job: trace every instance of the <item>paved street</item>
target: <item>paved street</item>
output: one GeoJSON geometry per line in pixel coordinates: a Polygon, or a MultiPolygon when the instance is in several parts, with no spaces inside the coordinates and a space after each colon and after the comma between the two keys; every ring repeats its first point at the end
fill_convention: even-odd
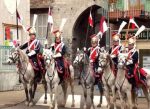
{"type": "MultiPolygon", "coordinates": [[[[44,98],[42,85],[38,85],[38,87],[35,97],[35,106],[31,107],[27,107],[24,103],[25,98],[24,93],[24,91],[15,91],[14,90],[12,95],[11,92],[12,94],[11,90],[10,92],[1,92],[0,94],[0,98],[1,96],[0,101],[1,105],[4,104],[6,105],[0,106],[0,109],[46,109],[50,108],[48,106],[50,105],[46,104],[43,104],[43,98],[42,100],[43,96],[44,98]],[[6,101],[8,98],[9,102],[6,101]],[[1,97],[2,95],[3,93],[3,98],[1,97]]],[[[80,85],[79,87],[76,82],[75,87],[75,106],[76,104],[75,108],[78,109],[83,109],[83,103],[84,99],[82,95],[83,95],[82,89],[80,85]]],[[[143,98],[139,98],[138,101],[138,109],[147,109],[146,106],[147,104],[145,99],[143,98]]],[[[59,109],[71,109],[73,108],[70,108],[71,102],[70,88],[68,88],[68,93],[67,104],[66,102],[65,108],[59,106],[59,109]]],[[[97,88],[94,89],[96,89],[94,93],[95,93],[94,99],[95,107],[98,103],[99,101],[99,98],[97,88]]],[[[98,109],[106,109],[106,105],[107,103],[105,97],[103,97],[103,101],[102,108],[95,108],[98,109]]],[[[62,91],[60,86],[58,87],[60,88],[59,91],[60,99],[58,101],[60,106],[62,99],[62,91]]],[[[120,104],[118,99],[117,101],[118,109],[120,109],[120,104]]],[[[90,107],[90,100],[88,95],[88,107],[90,107]]],[[[49,102],[49,95],[48,97],[48,104],[49,102]]]]}

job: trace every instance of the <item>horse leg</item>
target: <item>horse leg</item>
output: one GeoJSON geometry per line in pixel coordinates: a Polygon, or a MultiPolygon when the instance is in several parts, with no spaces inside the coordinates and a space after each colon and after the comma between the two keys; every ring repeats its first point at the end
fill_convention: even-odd
{"type": "Polygon", "coordinates": [[[26,97],[25,105],[28,105],[29,104],[29,100],[28,91],[27,84],[23,84],[24,86],[26,97]]]}
{"type": "Polygon", "coordinates": [[[123,96],[120,90],[116,91],[118,92],[121,103],[121,109],[125,109],[125,104],[126,104],[123,98],[123,96]]]}
{"type": "Polygon", "coordinates": [[[83,89],[84,97],[85,101],[84,99],[83,109],[86,109],[87,101],[87,93],[86,84],[83,83],[81,84],[83,89]]]}
{"type": "Polygon", "coordinates": [[[90,93],[91,102],[91,106],[92,108],[90,109],[95,109],[93,98],[94,98],[94,93],[93,95],[94,89],[94,84],[92,84],[91,89],[91,93],[90,91],[91,95],[90,93]]]}
{"type": "Polygon", "coordinates": [[[71,107],[75,107],[75,103],[74,94],[74,81],[71,77],[70,82],[70,84],[72,97],[72,103],[71,107]]]}
{"type": "Polygon", "coordinates": [[[34,83],[29,83],[29,96],[30,94],[29,106],[33,106],[33,98],[34,94],[33,96],[33,90],[32,90],[34,86],[34,83]]]}
{"type": "Polygon", "coordinates": [[[112,89],[113,99],[114,109],[117,109],[116,104],[116,95],[115,88],[116,88],[114,84],[111,88],[112,89]]]}
{"type": "Polygon", "coordinates": [[[149,93],[149,92],[146,87],[142,86],[142,89],[148,103],[148,109],[150,109],[150,97],[148,96],[150,96],[149,93]]]}
{"type": "Polygon", "coordinates": [[[53,102],[52,104],[53,98],[52,86],[50,82],[47,82],[47,88],[49,85],[50,91],[50,104],[49,109],[52,109],[53,107],[53,102]]]}
{"type": "Polygon", "coordinates": [[[132,101],[133,107],[136,107],[136,102],[137,96],[135,92],[134,91],[134,90],[131,91],[132,95],[131,94],[132,98],[132,101]]]}
{"type": "Polygon", "coordinates": [[[47,84],[45,78],[43,78],[44,80],[43,79],[43,84],[45,95],[44,100],[44,104],[47,104],[47,84]]]}
{"type": "Polygon", "coordinates": [[[99,90],[100,96],[100,100],[98,105],[97,106],[97,107],[101,107],[102,103],[103,93],[102,81],[98,81],[98,85],[97,83],[99,90]]]}
{"type": "Polygon", "coordinates": [[[36,88],[37,90],[37,82],[35,80],[33,86],[33,91],[32,98],[34,99],[36,88]]]}
{"type": "Polygon", "coordinates": [[[70,65],[69,68],[71,76],[70,77],[70,81],[69,79],[70,83],[71,90],[72,98],[72,103],[71,107],[75,107],[75,103],[74,94],[74,69],[72,65],[70,65]]]}
{"type": "Polygon", "coordinates": [[[105,92],[104,90],[106,98],[108,105],[107,104],[108,108],[109,109],[110,109],[111,105],[110,102],[109,89],[107,85],[106,83],[104,86],[104,88],[105,92]]]}
{"type": "Polygon", "coordinates": [[[58,83],[55,83],[54,87],[55,97],[54,102],[55,104],[54,109],[58,109],[58,101],[57,103],[58,99],[58,83]]]}
{"type": "Polygon", "coordinates": [[[127,93],[128,104],[130,105],[128,105],[130,109],[133,109],[133,104],[132,99],[131,90],[127,90],[126,95],[127,93]]]}
{"type": "Polygon", "coordinates": [[[64,96],[64,100],[62,102],[62,107],[64,107],[66,103],[67,95],[67,91],[68,85],[67,81],[65,81],[61,84],[64,96]]]}

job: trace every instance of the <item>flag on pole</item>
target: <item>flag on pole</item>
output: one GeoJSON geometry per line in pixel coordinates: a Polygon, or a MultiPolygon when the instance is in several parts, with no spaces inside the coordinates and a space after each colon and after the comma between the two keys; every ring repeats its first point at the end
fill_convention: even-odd
{"type": "Polygon", "coordinates": [[[53,20],[52,13],[50,8],[49,6],[48,17],[48,22],[50,26],[50,30],[52,33],[53,29],[53,20]]]}
{"type": "Polygon", "coordinates": [[[108,29],[107,22],[106,24],[105,18],[106,17],[102,16],[100,22],[100,27],[99,31],[97,35],[98,37],[100,34],[101,38],[102,36],[108,29]]]}
{"type": "Polygon", "coordinates": [[[139,27],[135,21],[133,17],[130,17],[129,23],[133,24],[131,26],[132,29],[135,29],[135,27],[138,28],[139,28],[139,27]]]}
{"type": "Polygon", "coordinates": [[[22,27],[25,32],[27,32],[27,30],[25,26],[23,24],[23,17],[21,16],[20,15],[18,11],[19,10],[16,10],[17,18],[19,23],[22,27]]]}
{"type": "Polygon", "coordinates": [[[93,27],[93,20],[92,15],[90,10],[90,14],[88,20],[90,26],[93,27]]]}

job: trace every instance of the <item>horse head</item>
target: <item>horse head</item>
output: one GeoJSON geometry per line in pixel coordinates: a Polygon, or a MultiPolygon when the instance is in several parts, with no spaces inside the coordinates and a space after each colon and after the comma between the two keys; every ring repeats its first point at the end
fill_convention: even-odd
{"type": "Polygon", "coordinates": [[[75,65],[79,64],[77,65],[82,64],[88,63],[89,60],[87,55],[84,51],[77,49],[77,51],[75,59],[73,62],[74,66],[75,65]]]}
{"type": "Polygon", "coordinates": [[[19,61],[19,48],[18,47],[16,48],[12,48],[10,52],[10,55],[7,61],[8,64],[17,63],[15,62],[19,61]]]}
{"type": "Polygon", "coordinates": [[[124,67],[126,63],[126,59],[128,55],[127,53],[119,53],[118,58],[118,68],[123,68],[124,67]]]}
{"type": "Polygon", "coordinates": [[[108,51],[107,53],[104,49],[103,51],[100,51],[99,54],[99,59],[98,57],[99,64],[98,71],[100,72],[104,70],[104,68],[108,66],[109,64],[111,68],[113,67],[113,63],[111,58],[109,54],[108,55],[108,51]]]}
{"type": "Polygon", "coordinates": [[[49,66],[51,65],[55,62],[53,57],[53,53],[51,49],[43,49],[43,55],[46,67],[47,68],[51,67],[49,66]]]}

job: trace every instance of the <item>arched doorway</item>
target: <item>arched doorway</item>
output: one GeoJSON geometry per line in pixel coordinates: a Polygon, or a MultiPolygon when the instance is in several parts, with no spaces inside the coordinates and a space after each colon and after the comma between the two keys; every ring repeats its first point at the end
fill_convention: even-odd
{"type": "MultiPolygon", "coordinates": [[[[72,44],[73,52],[73,56],[76,52],[76,48],[80,48],[80,49],[84,47],[88,48],[90,46],[90,42],[91,40],[89,36],[93,34],[94,34],[98,33],[99,29],[99,27],[100,19],[102,15],[101,11],[103,9],[99,6],[97,5],[93,5],[90,7],[89,7],[82,12],[81,13],[77,19],[73,27],[73,37],[72,44]],[[89,25],[88,27],[88,18],[90,13],[90,9],[92,14],[94,26],[92,29],[89,25]],[[92,9],[90,8],[92,7],[92,9]]],[[[105,46],[105,37],[103,37],[100,42],[100,46],[105,46]]],[[[74,56],[73,57],[74,59],[74,56]]]]}

